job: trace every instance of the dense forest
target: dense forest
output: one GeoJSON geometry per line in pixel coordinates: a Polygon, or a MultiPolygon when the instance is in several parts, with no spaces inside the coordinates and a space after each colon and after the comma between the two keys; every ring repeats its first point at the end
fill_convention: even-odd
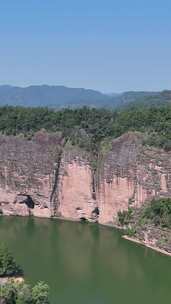
{"type": "Polygon", "coordinates": [[[63,136],[70,139],[73,144],[76,144],[91,151],[97,149],[98,145],[104,138],[117,137],[128,131],[139,131],[145,133],[145,142],[150,145],[161,147],[168,150],[171,149],[171,105],[166,105],[157,107],[133,106],[123,110],[114,111],[105,109],[92,109],[85,107],[78,109],[65,109],[57,111],[46,108],[30,108],[5,106],[0,108],[0,133],[8,135],[17,135],[22,134],[30,140],[35,132],[41,129],[45,129],[50,132],[61,132],[63,136]]]}

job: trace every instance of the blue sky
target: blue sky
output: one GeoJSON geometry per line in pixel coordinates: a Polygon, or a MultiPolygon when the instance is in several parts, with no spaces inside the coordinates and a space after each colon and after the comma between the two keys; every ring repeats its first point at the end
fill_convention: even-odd
{"type": "Polygon", "coordinates": [[[112,0],[67,0],[60,1],[54,0],[0,0],[0,84],[8,84],[25,86],[32,84],[60,84],[73,87],[81,87],[92,88],[107,92],[117,92],[129,90],[154,90],[171,89],[171,1],[151,0],[112,0]]]}

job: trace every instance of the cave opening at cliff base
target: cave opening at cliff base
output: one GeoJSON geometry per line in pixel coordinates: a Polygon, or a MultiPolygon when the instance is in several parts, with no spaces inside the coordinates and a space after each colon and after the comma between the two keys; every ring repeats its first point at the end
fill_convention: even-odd
{"type": "Polygon", "coordinates": [[[17,196],[16,203],[17,201],[21,204],[23,204],[23,203],[27,205],[28,208],[33,209],[34,209],[35,205],[35,203],[30,195],[24,194],[20,194],[17,196]]]}

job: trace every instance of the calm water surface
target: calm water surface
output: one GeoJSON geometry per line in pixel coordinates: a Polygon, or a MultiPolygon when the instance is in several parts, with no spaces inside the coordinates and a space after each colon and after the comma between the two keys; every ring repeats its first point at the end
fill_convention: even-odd
{"type": "Polygon", "coordinates": [[[51,286],[51,299],[53,304],[116,304],[161,304],[170,303],[171,299],[171,257],[163,256],[151,250],[121,239],[119,232],[111,228],[101,227],[96,225],[40,219],[26,218],[10,218],[0,217],[0,241],[4,241],[14,253],[16,259],[23,267],[25,271],[25,276],[28,281],[33,283],[39,280],[44,280],[51,286]]]}

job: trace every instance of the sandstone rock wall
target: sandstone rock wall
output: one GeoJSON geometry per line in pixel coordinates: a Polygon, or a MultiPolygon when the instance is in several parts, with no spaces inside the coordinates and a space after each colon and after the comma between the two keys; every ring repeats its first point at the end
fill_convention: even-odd
{"type": "Polygon", "coordinates": [[[100,214],[99,219],[100,223],[110,223],[117,221],[117,215],[118,211],[128,209],[128,207],[140,207],[142,203],[155,197],[166,196],[171,196],[171,153],[167,153],[159,149],[153,148],[148,148],[142,145],[142,135],[137,133],[132,133],[130,132],[113,141],[111,150],[104,156],[104,163],[101,169],[99,191],[98,201],[100,214]]]}
{"type": "Polygon", "coordinates": [[[27,140],[19,137],[9,136],[0,136],[0,207],[4,214],[31,215],[29,214],[37,215],[50,216],[50,197],[52,189],[55,162],[58,154],[58,148],[61,140],[59,137],[39,132],[31,142],[27,140]],[[34,202],[34,206],[30,206],[28,202],[29,198],[34,202]]]}
{"type": "Polygon", "coordinates": [[[33,140],[29,141],[23,138],[0,136],[0,209],[2,214],[9,215],[14,215],[47,217],[56,216],[68,219],[96,221],[103,224],[112,224],[117,222],[117,215],[118,211],[128,209],[129,206],[138,207],[145,201],[153,197],[166,196],[171,196],[171,153],[154,148],[148,148],[142,145],[142,135],[135,133],[128,133],[112,141],[111,147],[104,153],[99,153],[99,159],[97,163],[97,169],[95,173],[91,167],[91,155],[80,149],[67,146],[64,149],[62,140],[59,135],[49,135],[44,132],[38,132],[35,136],[33,140]]]}

